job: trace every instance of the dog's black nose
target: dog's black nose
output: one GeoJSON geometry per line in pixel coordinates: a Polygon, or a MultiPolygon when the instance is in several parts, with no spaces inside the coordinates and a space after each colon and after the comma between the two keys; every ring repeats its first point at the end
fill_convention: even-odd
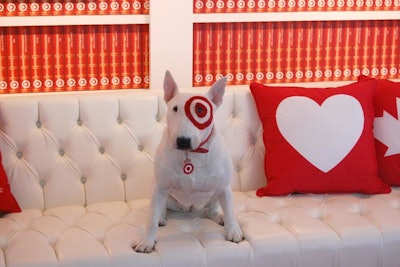
{"type": "Polygon", "coordinates": [[[192,149],[191,143],[191,139],[190,138],[182,137],[178,137],[176,141],[177,150],[178,149],[183,150],[187,150],[192,149]]]}

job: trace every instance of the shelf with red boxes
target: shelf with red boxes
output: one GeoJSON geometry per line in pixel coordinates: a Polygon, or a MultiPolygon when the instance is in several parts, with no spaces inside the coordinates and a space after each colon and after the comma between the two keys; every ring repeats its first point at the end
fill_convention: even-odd
{"type": "Polygon", "coordinates": [[[11,1],[4,1],[0,2],[0,16],[52,16],[75,15],[122,15],[145,14],[149,14],[149,0],[103,0],[97,1],[91,0],[87,1],[79,0],[31,0],[23,0],[15,1],[9,0],[11,1]]]}
{"type": "Polygon", "coordinates": [[[349,0],[279,0],[193,0],[193,12],[198,14],[205,13],[232,13],[283,12],[293,12],[338,11],[379,11],[383,10],[388,11],[400,10],[400,0],[349,0]]]}
{"type": "MultiPolygon", "coordinates": [[[[0,2],[0,28],[0,54],[1,64],[0,77],[2,92],[21,92],[110,89],[126,88],[121,81],[128,81],[124,69],[130,69],[130,88],[161,89],[166,68],[172,70],[175,79],[181,87],[206,86],[221,75],[233,77],[228,84],[245,85],[254,80],[267,83],[325,82],[354,79],[354,75],[360,72],[386,78],[399,77],[400,69],[398,62],[400,52],[394,53],[399,36],[400,19],[399,0],[376,1],[364,0],[306,0],[302,1],[280,0],[208,0],[183,1],[179,0],[157,1],[139,0],[9,0],[0,2]],[[328,52],[315,46],[299,45],[300,34],[320,36],[323,44],[334,42],[334,33],[347,31],[361,38],[356,47],[365,47],[379,36],[385,36],[384,44],[378,44],[385,53],[385,58],[376,58],[377,62],[361,61],[358,55],[344,64],[351,66],[339,68],[342,76],[336,77],[339,72],[336,66],[331,64],[330,55],[337,47],[327,46],[328,52]],[[136,63],[127,57],[121,44],[130,38],[123,34],[127,27],[142,32],[135,44],[130,43],[132,50],[140,43],[143,50],[139,80],[133,72],[137,67],[136,63]],[[245,59],[250,59],[243,68],[232,71],[232,66],[223,66],[232,60],[242,64],[242,52],[235,52],[228,55],[230,43],[226,39],[232,26],[242,39],[246,55],[245,59]],[[52,33],[40,36],[40,45],[46,44],[48,52],[38,57],[43,66],[40,70],[26,68],[27,61],[35,58],[33,42],[36,29],[52,33]],[[87,49],[95,38],[107,52],[92,50],[100,56],[97,62],[87,56],[76,57],[81,61],[71,61],[70,54],[56,47],[69,47],[73,43],[73,55],[83,55],[81,41],[86,45],[83,49],[87,49]],[[269,51],[259,40],[266,40],[267,36],[273,36],[275,47],[281,47],[271,53],[282,59],[278,64],[268,64],[271,59],[261,56],[269,51]],[[12,3],[39,4],[39,14],[29,13],[30,6],[12,5],[12,3]],[[312,70],[303,67],[312,64],[310,59],[326,57],[327,66],[320,59],[312,70]],[[303,58],[298,56],[304,47],[313,53],[303,58]],[[88,40],[89,33],[81,34],[91,28],[99,33],[88,40]],[[148,7],[147,11],[134,9],[138,3],[148,7]],[[106,61],[110,73],[104,80],[103,75],[106,61]],[[203,4],[204,11],[195,9],[199,3],[203,4]],[[70,70],[65,71],[60,67],[65,63],[70,70]],[[82,66],[88,72],[87,77],[80,77],[84,72],[82,66]],[[280,56],[288,51],[292,58],[280,56]],[[62,74],[75,73],[73,79],[62,74]],[[259,27],[267,29],[263,34],[258,32],[259,27]],[[48,59],[54,63],[54,68],[49,68],[48,59]],[[224,8],[234,5],[231,10],[221,9],[222,3],[224,8]],[[75,13],[67,12],[73,5],[75,13]],[[31,87],[26,88],[26,76],[31,87]],[[208,38],[211,43],[199,42],[208,38]],[[248,43],[255,42],[256,50],[248,43]],[[108,10],[102,10],[106,2],[108,10]],[[53,11],[48,11],[49,2],[53,11]],[[244,5],[249,10],[239,9],[244,5]],[[112,73],[121,73],[115,78],[112,73]],[[121,60],[119,66],[114,60],[121,60]],[[53,75],[50,82],[48,73],[53,75]],[[92,10],[95,3],[97,11],[92,10]],[[71,38],[64,32],[70,32],[71,38]],[[240,29],[247,29],[243,34],[240,29]],[[14,82],[10,77],[17,77],[14,82]],[[125,10],[129,4],[130,10],[125,10]]],[[[236,39],[235,46],[241,43],[236,39]]],[[[313,39],[313,44],[320,44],[313,39]]]]}
{"type": "Polygon", "coordinates": [[[220,77],[227,76],[229,84],[236,85],[248,84],[252,82],[267,83],[288,83],[355,80],[357,76],[362,74],[379,78],[400,79],[400,51],[399,47],[400,21],[396,20],[366,20],[359,21],[348,20],[342,21],[250,22],[204,23],[194,23],[193,86],[209,86],[220,77]]]}
{"type": "Polygon", "coordinates": [[[398,47],[400,30],[400,0],[381,1],[325,0],[320,1],[312,0],[295,1],[286,0],[193,0],[193,86],[208,86],[220,77],[228,75],[228,85],[244,85],[252,82],[269,83],[284,83],[340,81],[353,80],[361,74],[382,78],[400,79],[400,51],[398,47]]]}
{"type": "Polygon", "coordinates": [[[14,1],[0,2],[0,26],[30,26],[53,25],[100,25],[105,23],[104,19],[107,18],[107,24],[149,24],[149,0],[113,0],[91,1],[72,0],[68,1],[54,0],[55,1],[45,0],[22,0],[18,1],[14,1]]]}
{"type": "Polygon", "coordinates": [[[70,1],[22,0],[1,2],[0,6],[0,93],[14,93],[114,89],[137,88],[149,88],[149,0],[136,1],[115,0],[99,1],[70,1]]]}
{"type": "Polygon", "coordinates": [[[42,26],[20,27],[0,27],[0,93],[19,93],[88,90],[111,89],[149,88],[149,46],[148,25],[139,24],[125,25],[90,25],[68,26],[42,26]]]}

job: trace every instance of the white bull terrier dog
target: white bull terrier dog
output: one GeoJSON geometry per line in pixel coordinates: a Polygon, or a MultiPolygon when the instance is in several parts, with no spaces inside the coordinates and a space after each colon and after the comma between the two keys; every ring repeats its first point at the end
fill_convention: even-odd
{"type": "Polygon", "coordinates": [[[154,162],[155,184],[152,194],[150,207],[151,211],[144,239],[133,246],[135,251],[149,253],[153,251],[155,245],[158,226],[166,225],[166,207],[173,210],[197,212],[212,219],[225,227],[227,241],[240,242],[243,238],[242,232],[233,212],[232,193],[230,186],[232,171],[232,164],[231,159],[225,147],[223,138],[214,126],[213,118],[214,112],[222,103],[226,82],[226,78],[219,79],[208,91],[205,95],[185,93],[180,93],[176,84],[169,71],[167,71],[164,80],[164,99],[167,104],[167,126],[156,151],[154,162]],[[223,215],[219,211],[222,207],[223,215]]]}

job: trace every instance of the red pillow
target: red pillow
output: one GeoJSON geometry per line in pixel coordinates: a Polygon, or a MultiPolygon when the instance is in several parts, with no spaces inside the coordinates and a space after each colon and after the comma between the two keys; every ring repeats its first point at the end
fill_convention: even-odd
{"type": "MultiPolygon", "coordinates": [[[[400,186],[400,124],[399,120],[400,100],[400,83],[398,83],[383,79],[381,80],[377,80],[377,89],[374,98],[375,113],[374,126],[375,143],[378,163],[378,175],[388,184],[394,186],[400,186]]],[[[360,81],[373,79],[366,76],[359,76],[360,81]]]]}
{"type": "Polygon", "coordinates": [[[376,85],[374,80],[356,83],[336,88],[325,88],[273,87],[255,83],[250,86],[264,130],[263,137],[266,149],[265,162],[265,169],[267,177],[267,186],[257,190],[257,196],[276,195],[285,195],[291,193],[352,193],[356,192],[368,194],[379,193],[388,193],[392,190],[377,175],[377,164],[372,127],[374,115],[373,95],[376,85]]]}
{"type": "MultiPolygon", "coordinates": [[[[2,164],[0,164],[0,211],[0,215],[6,213],[16,212],[20,212],[21,210],[17,202],[11,192],[10,187],[8,183],[8,179],[2,164]]],[[[0,163],[1,163],[2,158],[0,152],[0,163]]]]}

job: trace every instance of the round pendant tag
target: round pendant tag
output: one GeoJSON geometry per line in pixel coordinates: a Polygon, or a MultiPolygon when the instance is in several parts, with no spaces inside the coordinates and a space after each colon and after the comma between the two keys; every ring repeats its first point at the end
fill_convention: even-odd
{"type": "Polygon", "coordinates": [[[193,164],[191,163],[185,163],[184,167],[183,168],[183,172],[188,175],[189,174],[191,174],[193,172],[194,168],[193,164]]]}

